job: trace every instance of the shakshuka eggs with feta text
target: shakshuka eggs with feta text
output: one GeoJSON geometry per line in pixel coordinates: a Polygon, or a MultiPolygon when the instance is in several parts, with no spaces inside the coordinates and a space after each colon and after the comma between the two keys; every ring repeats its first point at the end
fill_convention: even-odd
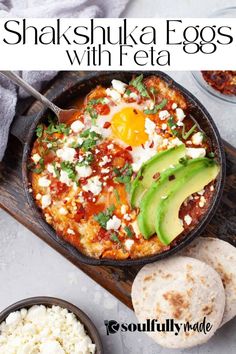
{"type": "Polygon", "coordinates": [[[36,139],[33,146],[28,167],[30,171],[30,179],[33,196],[47,223],[53,227],[58,235],[85,254],[91,257],[117,259],[138,258],[163,252],[171,247],[173,243],[194,228],[207,210],[214,192],[215,176],[206,181],[200,190],[191,190],[177,211],[178,219],[181,229],[173,232],[173,236],[169,241],[159,236],[155,230],[162,230],[163,219],[167,215],[168,207],[167,199],[170,194],[177,190],[178,171],[190,178],[186,169],[192,160],[196,160],[197,167],[201,161],[215,162],[209,139],[188,113],[188,103],[182,94],[157,76],[144,77],[141,75],[134,78],[128,83],[114,79],[109,87],[96,86],[82,101],[78,100],[78,114],[72,116],[66,124],[59,124],[54,117],[48,117],[48,124],[38,124],[36,131],[36,139]],[[163,209],[162,217],[156,221],[154,212],[153,225],[148,225],[150,232],[143,231],[143,218],[142,213],[147,211],[163,209]],[[147,198],[146,206],[142,205],[142,201],[153,186],[160,191],[166,179],[164,191],[155,203],[147,198]],[[173,175],[167,171],[173,168],[173,175]],[[169,173],[169,178],[164,177],[169,173]]]}

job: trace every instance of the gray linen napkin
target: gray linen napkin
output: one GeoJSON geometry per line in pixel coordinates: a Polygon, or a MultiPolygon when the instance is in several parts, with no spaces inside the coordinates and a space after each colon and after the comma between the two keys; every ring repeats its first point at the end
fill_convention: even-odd
{"type": "MultiPolygon", "coordinates": [[[[0,17],[34,17],[43,18],[48,17],[61,18],[66,17],[77,18],[88,17],[86,18],[105,17],[118,17],[122,12],[129,1],[130,0],[66,0],[68,1],[55,0],[0,0],[0,17]]],[[[24,98],[25,94],[22,90],[18,91],[8,80],[1,77],[0,74],[0,161],[2,160],[7,145],[9,130],[12,121],[15,114],[15,108],[17,100],[17,96],[24,98]]],[[[53,78],[58,73],[54,71],[45,72],[43,71],[30,71],[21,73],[21,74],[24,79],[37,89],[40,90],[44,82],[53,78]]]]}

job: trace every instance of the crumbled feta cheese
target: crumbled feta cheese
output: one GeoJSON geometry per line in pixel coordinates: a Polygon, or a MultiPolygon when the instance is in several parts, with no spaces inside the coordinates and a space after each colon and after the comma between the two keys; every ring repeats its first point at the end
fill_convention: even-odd
{"type": "Polygon", "coordinates": [[[201,196],[200,198],[199,207],[203,208],[206,203],[206,200],[204,196],[201,196]]]}
{"type": "Polygon", "coordinates": [[[137,100],[138,96],[136,92],[131,92],[129,96],[127,97],[133,98],[131,99],[137,100]]]}
{"type": "Polygon", "coordinates": [[[55,176],[56,178],[56,174],[54,166],[52,164],[48,164],[47,167],[48,172],[52,174],[54,178],[55,176]]]}
{"type": "Polygon", "coordinates": [[[121,214],[124,214],[122,215],[126,214],[127,208],[127,206],[123,204],[121,207],[121,214]]]}
{"type": "Polygon", "coordinates": [[[107,88],[106,90],[106,94],[111,97],[113,101],[118,102],[121,100],[121,94],[117,91],[113,89],[107,88]]]}
{"type": "Polygon", "coordinates": [[[192,217],[188,214],[184,216],[184,220],[187,225],[190,225],[192,221],[192,217]]]}
{"type": "Polygon", "coordinates": [[[131,223],[133,230],[136,236],[139,236],[141,233],[138,226],[137,220],[135,220],[135,221],[131,223]]]}
{"type": "Polygon", "coordinates": [[[64,161],[74,162],[73,161],[76,154],[76,150],[74,148],[70,148],[70,147],[65,146],[61,149],[59,149],[56,151],[56,155],[64,161]]]}
{"type": "Polygon", "coordinates": [[[181,108],[176,108],[176,112],[177,120],[182,122],[186,116],[184,112],[181,108]]]}
{"type": "Polygon", "coordinates": [[[170,113],[166,110],[163,110],[159,112],[159,118],[162,120],[164,120],[170,117],[170,113]]]}
{"type": "Polygon", "coordinates": [[[75,169],[78,174],[79,178],[84,178],[89,177],[92,173],[92,168],[89,166],[76,166],[75,169]]]}
{"type": "Polygon", "coordinates": [[[94,176],[87,180],[87,184],[85,185],[83,185],[82,189],[85,191],[91,191],[92,194],[97,195],[101,192],[102,188],[102,184],[99,180],[99,178],[98,176],[94,176]]]}
{"type": "Polygon", "coordinates": [[[115,90],[121,94],[124,94],[125,90],[126,90],[127,84],[119,80],[113,79],[111,83],[112,83],[112,86],[114,89],[115,90]]]}
{"type": "Polygon", "coordinates": [[[200,132],[198,132],[194,134],[191,139],[194,145],[198,145],[202,144],[203,138],[203,134],[200,132]]]}
{"type": "Polygon", "coordinates": [[[175,103],[172,104],[172,109],[176,109],[177,108],[177,104],[175,103]]]}
{"type": "Polygon", "coordinates": [[[102,174],[106,174],[110,172],[110,169],[108,168],[102,168],[101,171],[102,174]]]}
{"type": "Polygon", "coordinates": [[[214,186],[212,184],[210,187],[210,191],[214,191],[214,186]]]}
{"type": "Polygon", "coordinates": [[[49,187],[51,183],[51,181],[49,179],[48,180],[46,176],[42,176],[44,177],[40,177],[38,180],[38,185],[41,187],[49,187]]]}
{"type": "Polygon", "coordinates": [[[150,136],[148,137],[152,137],[155,132],[156,126],[156,125],[153,121],[148,118],[146,118],[145,121],[145,132],[150,136]]]}
{"type": "Polygon", "coordinates": [[[84,128],[84,124],[79,120],[74,121],[71,125],[71,128],[74,133],[78,133],[79,132],[84,128]]]}
{"type": "Polygon", "coordinates": [[[35,153],[32,157],[32,159],[36,165],[39,161],[40,161],[41,157],[38,153],[35,153]]]}
{"type": "Polygon", "coordinates": [[[124,216],[124,219],[128,221],[132,220],[131,219],[130,215],[126,213],[124,216]]]}
{"type": "Polygon", "coordinates": [[[177,123],[176,123],[178,127],[180,127],[184,125],[185,124],[181,121],[177,121],[177,123]]]}
{"type": "Polygon", "coordinates": [[[125,245],[126,250],[130,251],[130,250],[132,247],[134,243],[134,240],[127,239],[124,243],[125,245]]]}
{"type": "Polygon", "coordinates": [[[205,157],[206,153],[206,152],[205,148],[187,148],[186,151],[186,155],[191,158],[196,158],[205,157]]]}
{"type": "Polygon", "coordinates": [[[74,230],[73,230],[69,228],[67,229],[67,233],[71,235],[75,235],[75,234],[74,230]]]}
{"type": "Polygon", "coordinates": [[[59,210],[59,213],[62,215],[67,215],[68,213],[67,209],[63,207],[62,206],[59,210]]]}
{"type": "Polygon", "coordinates": [[[36,196],[36,200],[40,200],[42,196],[39,192],[36,196]]]}
{"type": "Polygon", "coordinates": [[[178,146],[183,144],[183,143],[180,139],[176,137],[177,138],[175,138],[171,140],[170,140],[168,145],[170,146],[168,147],[173,147],[178,146]]]}
{"type": "Polygon", "coordinates": [[[62,170],[60,172],[60,179],[59,177],[60,182],[64,183],[68,186],[71,186],[72,182],[70,178],[69,177],[68,173],[66,171],[62,170]]]}
{"type": "Polygon", "coordinates": [[[110,150],[112,150],[114,148],[114,144],[112,143],[108,145],[107,144],[107,149],[110,150]]]}
{"type": "Polygon", "coordinates": [[[121,220],[114,215],[113,216],[111,219],[109,219],[106,225],[106,229],[109,230],[118,230],[120,228],[121,224],[121,220]]]}
{"type": "Polygon", "coordinates": [[[205,189],[203,189],[199,191],[198,190],[197,194],[202,195],[205,193],[205,189]]]}
{"type": "Polygon", "coordinates": [[[52,143],[48,143],[47,146],[47,148],[50,148],[48,149],[52,148],[53,144],[52,143]]]}
{"type": "Polygon", "coordinates": [[[109,161],[110,163],[110,158],[107,157],[109,156],[104,156],[103,155],[102,160],[103,161],[99,162],[99,166],[102,167],[108,163],[109,161]]]}
{"type": "Polygon", "coordinates": [[[162,130],[166,130],[167,128],[167,124],[166,123],[162,123],[161,128],[162,130]]]}
{"type": "Polygon", "coordinates": [[[42,207],[42,209],[44,209],[48,207],[51,203],[51,198],[50,194],[45,194],[47,195],[43,195],[41,199],[42,207]]]}
{"type": "Polygon", "coordinates": [[[50,354],[80,353],[87,354],[94,354],[96,349],[90,338],[86,333],[84,326],[76,317],[74,314],[65,309],[58,306],[46,307],[43,305],[32,306],[29,310],[24,309],[10,313],[6,320],[0,324],[0,352],[5,354],[9,353],[27,354],[31,353],[50,354]]]}

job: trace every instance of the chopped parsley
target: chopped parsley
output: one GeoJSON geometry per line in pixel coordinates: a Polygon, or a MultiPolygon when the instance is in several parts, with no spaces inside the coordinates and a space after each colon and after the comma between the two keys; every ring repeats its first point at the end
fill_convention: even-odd
{"type": "Polygon", "coordinates": [[[33,163],[29,163],[28,165],[28,169],[32,172],[38,174],[42,173],[44,170],[45,169],[44,160],[42,157],[37,164],[33,163]],[[36,167],[37,166],[39,167],[36,167]]]}
{"type": "Polygon", "coordinates": [[[77,175],[75,169],[75,167],[71,162],[67,161],[63,161],[61,164],[61,169],[66,172],[67,172],[68,176],[72,181],[76,181],[76,177],[77,175]]]}
{"type": "Polygon", "coordinates": [[[185,132],[185,125],[183,122],[182,137],[183,139],[187,140],[190,136],[195,130],[197,127],[197,126],[195,123],[190,130],[187,132],[185,132]]]}
{"type": "Polygon", "coordinates": [[[39,138],[41,138],[43,134],[44,129],[43,124],[39,124],[36,128],[35,133],[36,131],[36,136],[39,138]]]}
{"type": "Polygon", "coordinates": [[[99,225],[105,229],[106,229],[106,225],[108,221],[112,216],[116,206],[112,205],[103,212],[101,212],[95,215],[94,218],[99,224],[99,225]]]}
{"type": "Polygon", "coordinates": [[[188,158],[184,157],[183,157],[179,159],[179,163],[185,166],[188,164],[188,158]]]}
{"type": "Polygon", "coordinates": [[[133,234],[134,236],[133,232],[129,226],[125,226],[124,229],[126,233],[129,238],[133,238],[133,234]]]}
{"type": "Polygon", "coordinates": [[[163,99],[160,103],[161,104],[156,105],[155,104],[153,109],[148,109],[144,110],[144,113],[147,114],[156,114],[157,112],[165,107],[167,103],[167,99],[163,99]]]}
{"type": "Polygon", "coordinates": [[[137,89],[142,97],[150,98],[150,97],[146,88],[142,81],[143,81],[143,74],[142,74],[138,76],[129,83],[131,85],[137,89]]]}
{"type": "Polygon", "coordinates": [[[118,237],[117,233],[113,232],[110,234],[110,237],[111,241],[118,243],[120,243],[120,241],[118,237]]]}
{"type": "Polygon", "coordinates": [[[70,131],[71,128],[64,123],[58,124],[51,122],[50,124],[45,131],[47,134],[52,135],[52,134],[57,133],[62,134],[69,135],[70,131]]]}
{"type": "Polygon", "coordinates": [[[103,103],[104,105],[104,98],[99,98],[97,99],[92,99],[88,102],[86,107],[85,110],[87,112],[88,112],[91,118],[93,123],[95,123],[95,121],[98,117],[98,113],[95,107],[93,106],[99,103],[103,103]]]}
{"type": "Polygon", "coordinates": [[[83,151],[88,151],[94,147],[97,143],[98,140],[101,139],[101,135],[95,132],[96,131],[92,131],[88,129],[86,130],[80,134],[80,137],[86,138],[83,142],[81,146],[80,146],[83,151]]]}
{"type": "Polygon", "coordinates": [[[175,136],[179,135],[178,134],[178,131],[176,130],[177,126],[173,116],[171,116],[167,121],[167,123],[170,129],[172,134],[175,136]]]}
{"type": "Polygon", "coordinates": [[[115,179],[116,182],[120,183],[125,184],[125,186],[128,193],[130,190],[131,179],[133,172],[132,166],[130,164],[126,163],[124,167],[120,169],[116,168],[113,169],[114,172],[116,176],[115,179]]]}

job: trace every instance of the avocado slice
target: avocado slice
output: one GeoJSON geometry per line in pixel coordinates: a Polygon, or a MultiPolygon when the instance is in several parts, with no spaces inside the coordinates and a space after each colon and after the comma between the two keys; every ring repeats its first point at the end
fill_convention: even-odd
{"type": "MultiPolygon", "coordinates": [[[[176,165],[174,168],[170,168],[162,173],[159,180],[155,181],[150,188],[145,194],[140,204],[140,212],[137,219],[139,228],[144,238],[148,239],[156,232],[155,225],[157,212],[161,203],[175,187],[182,179],[195,174],[200,170],[204,169],[204,167],[212,162],[212,160],[205,158],[198,158],[187,161],[186,165],[180,164],[176,165]]],[[[204,186],[197,189],[197,191],[201,190],[204,186]]]]}
{"type": "MultiPolygon", "coordinates": [[[[216,178],[218,174],[220,169],[216,162],[212,160],[208,159],[204,159],[203,164],[196,169],[191,170],[178,180],[176,184],[172,186],[168,195],[166,199],[161,199],[156,205],[156,210],[155,227],[158,237],[163,244],[168,245],[184,230],[183,225],[179,218],[179,211],[182,204],[186,198],[200,190],[201,190],[208,184],[216,178]]],[[[187,170],[187,165],[185,169],[187,170]]]]}
{"type": "Polygon", "coordinates": [[[155,175],[162,172],[167,169],[172,165],[178,164],[179,159],[185,156],[186,148],[184,144],[180,145],[158,153],[143,164],[136,177],[132,183],[131,190],[131,204],[132,208],[140,206],[140,202],[144,194],[147,190],[152,184],[155,180],[155,175]]]}

